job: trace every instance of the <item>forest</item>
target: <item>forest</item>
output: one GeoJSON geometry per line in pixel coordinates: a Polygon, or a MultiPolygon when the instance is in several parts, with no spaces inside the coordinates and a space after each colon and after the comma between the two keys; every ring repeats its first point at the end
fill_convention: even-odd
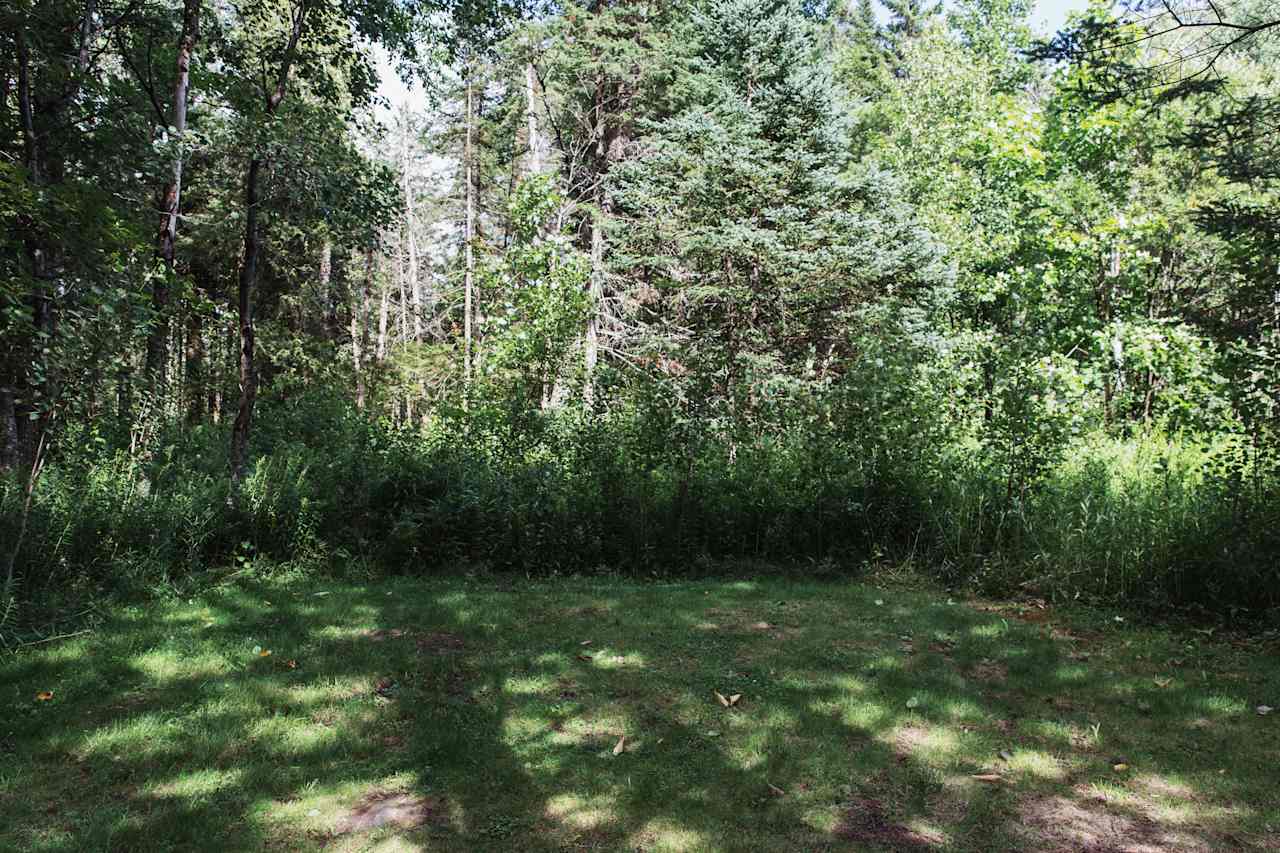
{"type": "Polygon", "coordinates": [[[138,849],[159,836],[178,849],[613,849],[1168,850],[1275,849],[1280,801],[1264,780],[1280,754],[1280,557],[1280,10],[1272,0],[1081,0],[1054,32],[1027,0],[11,0],[0,13],[0,681],[0,811],[20,810],[0,849],[138,849]],[[1081,794],[1083,772],[1104,775],[1111,804],[1081,794]],[[1194,756],[1226,750],[1237,768],[1226,778],[1194,756]],[[108,808],[64,802],[85,779],[108,808]],[[438,730],[450,718],[474,736],[466,751],[438,730]],[[857,751],[853,776],[826,750],[833,742],[857,751]],[[657,781],[674,766],[689,775],[677,797],[657,781]],[[27,803],[30,764],[54,767],[27,803]]]}

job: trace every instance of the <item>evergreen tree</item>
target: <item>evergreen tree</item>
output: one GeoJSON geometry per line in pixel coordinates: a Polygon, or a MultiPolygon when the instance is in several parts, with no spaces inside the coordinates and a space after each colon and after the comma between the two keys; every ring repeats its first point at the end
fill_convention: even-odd
{"type": "Polygon", "coordinates": [[[846,321],[868,295],[923,286],[946,276],[929,235],[915,226],[889,175],[867,166],[847,171],[847,128],[839,116],[815,26],[804,18],[796,0],[712,0],[695,20],[694,68],[682,85],[691,95],[687,108],[654,124],[641,142],[646,156],[622,170],[618,183],[620,222],[616,230],[639,316],[651,333],[649,358],[655,363],[677,362],[713,380],[714,398],[736,412],[761,401],[768,380],[814,380],[828,375],[826,366],[845,348],[846,321]]]}

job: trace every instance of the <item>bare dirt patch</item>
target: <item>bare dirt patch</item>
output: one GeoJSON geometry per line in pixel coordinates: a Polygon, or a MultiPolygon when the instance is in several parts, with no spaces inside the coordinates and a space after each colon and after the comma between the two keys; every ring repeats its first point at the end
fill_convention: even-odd
{"type": "Polygon", "coordinates": [[[443,818],[444,810],[442,801],[435,797],[424,797],[402,792],[374,791],[362,798],[359,803],[340,819],[335,827],[334,833],[338,835],[363,831],[385,826],[393,826],[403,829],[412,829],[443,818]]]}
{"type": "Polygon", "coordinates": [[[1004,664],[989,660],[983,660],[969,669],[967,675],[974,680],[986,683],[1004,683],[1008,677],[1008,669],[1004,664]]]}
{"type": "Polygon", "coordinates": [[[458,635],[446,632],[429,632],[420,635],[417,641],[417,647],[420,652],[431,654],[448,654],[460,652],[465,648],[465,642],[458,635]]]}
{"type": "Polygon", "coordinates": [[[844,810],[834,830],[835,836],[841,840],[864,844],[874,844],[885,845],[897,851],[926,851],[936,849],[945,843],[945,839],[930,833],[923,833],[897,823],[887,817],[880,802],[863,796],[851,801],[844,810]]]}
{"type": "Polygon", "coordinates": [[[1208,853],[1218,847],[1182,828],[1165,826],[1143,815],[1114,810],[1103,800],[1096,798],[1076,800],[1063,796],[1044,796],[1026,802],[1019,807],[1015,832],[1025,838],[1030,848],[1051,853],[1176,853],[1208,853]]]}

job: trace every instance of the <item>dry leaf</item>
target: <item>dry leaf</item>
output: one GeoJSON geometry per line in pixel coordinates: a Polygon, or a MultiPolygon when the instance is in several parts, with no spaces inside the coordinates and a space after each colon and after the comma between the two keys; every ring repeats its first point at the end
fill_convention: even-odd
{"type": "Polygon", "coordinates": [[[1160,688],[1165,688],[1169,687],[1172,683],[1172,678],[1155,678],[1153,680],[1155,685],[1160,688]]]}
{"type": "Polygon", "coordinates": [[[1005,781],[1003,777],[998,774],[989,773],[987,774],[974,774],[970,777],[978,781],[992,783],[999,783],[1005,781]]]}
{"type": "Polygon", "coordinates": [[[734,706],[738,703],[741,698],[741,694],[733,694],[728,697],[728,703],[730,707],[734,706]]]}
{"type": "Polygon", "coordinates": [[[271,656],[272,652],[269,650],[263,650],[259,652],[259,657],[263,658],[271,656]]]}
{"type": "Polygon", "coordinates": [[[730,707],[730,703],[728,699],[718,691],[713,691],[716,697],[722,706],[726,707],[730,707]]]}
{"type": "Polygon", "coordinates": [[[41,691],[35,694],[35,699],[38,701],[49,701],[53,699],[54,695],[53,691],[41,691]]]}
{"type": "Polygon", "coordinates": [[[612,751],[613,755],[616,756],[624,752],[626,747],[626,737],[622,735],[612,751]]]}

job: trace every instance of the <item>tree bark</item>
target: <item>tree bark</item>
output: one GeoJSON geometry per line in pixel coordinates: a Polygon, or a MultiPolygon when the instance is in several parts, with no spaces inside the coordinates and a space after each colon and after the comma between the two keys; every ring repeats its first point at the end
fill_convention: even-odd
{"type": "Polygon", "coordinates": [[[539,133],[535,108],[536,80],[536,72],[532,62],[527,62],[525,72],[525,90],[528,155],[529,159],[528,167],[529,174],[534,175],[540,174],[543,169],[542,153],[543,147],[539,133]]]}
{"type": "Polygon", "coordinates": [[[366,402],[366,388],[363,370],[363,354],[366,347],[367,332],[365,319],[372,286],[374,263],[374,253],[371,246],[365,251],[365,275],[358,299],[354,299],[351,314],[351,337],[357,408],[363,410],[366,402]]]}
{"type": "MultiPolygon", "coordinates": [[[[183,171],[183,155],[180,150],[173,158],[169,179],[161,191],[161,220],[157,243],[157,254],[163,264],[163,273],[155,277],[152,288],[153,325],[148,336],[146,371],[152,388],[158,390],[163,386],[168,332],[169,283],[175,267],[175,250],[183,171]]],[[[171,123],[176,141],[180,141],[186,129],[191,60],[198,37],[200,0],[184,0],[182,30],[179,38],[172,101],[171,123]]]]}
{"type": "MultiPolygon", "coordinates": [[[[258,231],[259,183],[265,160],[256,153],[250,160],[245,183],[246,224],[244,234],[244,253],[238,283],[237,304],[240,341],[239,376],[240,392],[236,418],[232,430],[230,458],[232,492],[237,492],[246,469],[253,412],[257,391],[253,310],[253,293],[256,285],[261,242],[258,231]]],[[[309,0],[303,0],[291,13],[291,28],[274,89],[267,95],[265,114],[268,122],[274,117],[287,92],[288,79],[296,56],[298,44],[303,34],[309,10],[309,0]]]]}
{"type": "Polygon", "coordinates": [[[413,321],[413,339],[419,342],[423,339],[423,316],[416,244],[413,189],[411,178],[411,160],[409,154],[410,118],[407,103],[404,105],[401,149],[402,185],[404,198],[405,242],[408,263],[407,274],[407,284],[412,301],[413,321]]]}
{"type": "Polygon", "coordinates": [[[473,145],[473,96],[472,67],[467,65],[466,100],[465,185],[466,205],[464,301],[464,381],[466,393],[469,398],[472,375],[473,340],[472,318],[473,314],[474,252],[473,247],[475,232],[475,207],[473,145]]]}

